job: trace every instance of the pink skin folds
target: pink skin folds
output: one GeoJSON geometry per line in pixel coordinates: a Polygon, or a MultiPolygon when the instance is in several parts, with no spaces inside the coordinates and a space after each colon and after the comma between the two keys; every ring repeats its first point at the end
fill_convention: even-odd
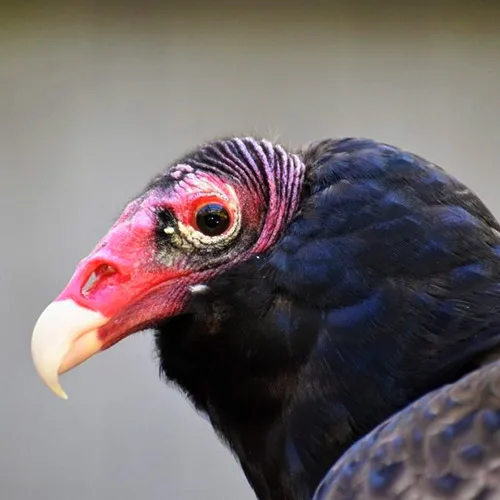
{"type": "MultiPolygon", "coordinates": [[[[186,176],[167,192],[155,190],[130,203],[117,221],[89,255],[80,262],[73,276],[56,301],[71,300],[80,306],[101,313],[108,321],[97,329],[98,338],[102,343],[102,350],[107,349],[130,334],[147,328],[159,319],[173,316],[181,312],[189,293],[189,286],[203,282],[213,275],[213,271],[196,272],[190,268],[188,255],[166,267],[156,259],[154,243],[157,224],[156,212],[158,208],[166,208],[172,211],[180,223],[196,229],[196,211],[205,204],[216,201],[224,204],[234,224],[235,215],[240,209],[240,202],[234,189],[213,175],[201,173],[186,176]],[[95,279],[90,286],[86,286],[92,275],[95,279]]],[[[258,225],[261,217],[258,211],[259,200],[245,192],[239,196],[244,200],[241,214],[247,228],[258,225]]],[[[230,261],[232,266],[236,260],[241,260],[246,256],[241,254],[230,261]]],[[[221,272],[226,266],[217,267],[217,272],[221,272]]]]}
{"type": "Polygon", "coordinates": [[[72,300],[81,306],[99,312],[110,320],[98,329],[98,335],[103,344],[103,348],[108,348],[131,333],[146,328],[160,318],[173,316],[181,311],[187,297],[189,286],[206,280],[212,273],[208,271],[196,272],[190,269],[188,256],[173,262],[167,267],[157,260],[155,253],[155,235],[157,224],[156,211],[160,208],[170,209],[182,224],[192,227],[195,223],[196,210],[207,202],[220,201],[227,207],[230,214],[239,209],[238,202],[233,191],[223,185],[219,179],[201,175],[196,179],[180,181],[168,194],[154,191],[128,205],[118,220],[86,259],[81,261],[69,283],[55,301],[72,300]],[[88,289],[84,287],[94,272],[95,279],[88,289]]]}
{"type": "Polygon", "coordinates": [[[194,169],[191,165],[177,164],[157,179],[157,185],[129,204],[116,222],[88,256],[79,263],[72,278],[56,300],[46,308],[35,325],[32,340],[32,352],[36,367],[42,378],[57,394],[66,397],[58,382],[58,375],[76,366],[95,354],[110,347],[129,335],[153,326],[159,321],[180,314],[185,307],[192,285],[203,284],[216,275],[257,253],[265,252],[273,245],[295,212],[299,199],[305,168],[298,157],[266,142],[246,144],[236,138],[237,144],[244,159],[237,158],[227,149],[228,157],[232,161],[232,181],[202,168],[194,169]],[[204,234],[197,225],[197,213],[204,205],[219,203],[229,215],[229,225],[221,235],[204,234]],[[259,236],[251,246],[233,243],[240,233],[259,236]],[[260,163],[244,148],[252,145],[257,150],[260,163]],[[164,221],[158,214],[167,210],[174,219],[170,228],[168,215],[164,221]],[[211,267],[211,250],[218,250],[211,267]]]}

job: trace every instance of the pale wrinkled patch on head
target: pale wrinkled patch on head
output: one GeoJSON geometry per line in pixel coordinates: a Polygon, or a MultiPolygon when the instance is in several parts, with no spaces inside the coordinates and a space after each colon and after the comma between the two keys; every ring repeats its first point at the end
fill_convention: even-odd
{"type": "Polygon", "coordinates": [[[169,173],[169,176],[177,181],[185,175],[194,172],[194,168],[191,166],[187,164],[178,164],[174,166],[173,166],[169,173]]]}

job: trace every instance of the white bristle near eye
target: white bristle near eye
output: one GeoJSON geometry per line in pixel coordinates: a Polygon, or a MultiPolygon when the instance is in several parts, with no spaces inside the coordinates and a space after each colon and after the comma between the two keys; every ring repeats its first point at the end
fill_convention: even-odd
{"type": "Polygon", "coordinates": [[[165,227],[167,228],[163,228],[165,229],[163,230],[165,234],[173,234],[175,231],[176,230],[172,227],[165,227]]]}
{"type": "Polygon", "coordinates": [[[201,294],[206,292],[210,289],[209,288],[207,285],[201,284],[197,284],[189,287],[192,294],[201,294]]]}

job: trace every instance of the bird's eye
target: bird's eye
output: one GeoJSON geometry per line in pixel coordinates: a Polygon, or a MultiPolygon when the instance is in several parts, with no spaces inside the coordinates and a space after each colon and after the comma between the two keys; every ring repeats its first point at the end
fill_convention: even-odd
{"type": "Polygon", "coordinates": [[[227,210],[222,204],[216,203],[210,203],[201,207],[196,214],[196,223],[197,229],[205,235],[210,236],[218,236],[226,231],[230,224],[230,218],[227,210]]]}

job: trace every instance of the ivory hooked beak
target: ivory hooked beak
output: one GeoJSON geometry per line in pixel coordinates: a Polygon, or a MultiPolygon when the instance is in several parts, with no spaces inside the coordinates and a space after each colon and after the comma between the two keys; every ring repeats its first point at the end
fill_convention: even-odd
{"type": "Polygon", "coordinates": [[[71,299],[52,302],[42,313],[33,330],[31,345],[32,356],[36,368],[41,378],[52,391],[63,399],[68,399],[66,394],[59,383],[59,375],[78,365],[100,351],[103,343],[98,336],[98,329],[109,320],[100,313],[81,306],[71,299]]]}

